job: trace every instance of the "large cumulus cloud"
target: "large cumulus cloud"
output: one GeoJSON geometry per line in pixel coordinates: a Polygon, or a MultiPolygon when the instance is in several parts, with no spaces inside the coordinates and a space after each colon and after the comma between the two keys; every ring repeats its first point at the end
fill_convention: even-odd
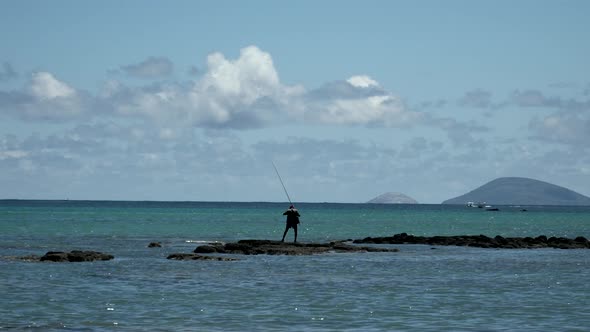
{"type": "MultiPolygon", "coordinates": [[[[206,128],[256,128],[287,123],[333,125],[383,126],[387,127],[410,126],[420,122],[423,117],[422,113],[409,111],[399,97],[381,87],[378,82],[366,75],[357,75],[344,80],[329,83],[317,89],[309,91],[299,85],[286,85],[281,82],[270,54],[253,45],[242,49],[237,59],[229,59],[219,52],[207,56],[207,67],[196,80],[184,82],[156,81],[142,85],[129,85],[117,80],[108,80],[99,92],[93,94],[77,89],[49,72],[34,72],[27,85],[20,90],[0,91],[0,111],[32,121],[77,119],[81,116],[92,117],[108,116],[117,117],[136,117],[150,120],[166,125],[174,123],[206,128]]],[[[173,64],[167,58],[149,58],[141,63],[120,67],[130,75],[146,78],[156,78],[170,73],[173,64]]]]}
{"type": "MultiPolygon", "coordinates": [[[[477,136],[489,131],[488,127],[477,123],[422,111],[408,106],[401,97],[388,90],[372,77],[362,74],[327,83],[317,88],[309,90],[300,85],[288,85],[281,82],[279,74],[270,54],[253,45],[242,49],[236,59],[230,59],[219,53],[212,53],[207,57],[206,66],[198,77],[185,81],[154,81],[134,85],[114,79],[105,82],[100,90],[93,94],[76,88],[50,72],[34,72],[23,89],[9,91],[0,91],[0,113],[28,121],[73,121],[128,119],[149,122],[157,128],[176,128],[181,127],[218,129],[222,128],[239,129],[263,128],[288,124],[351,127],[409,128],[422,127],[432,128],[444,133],[455,146],[476,145],[481,147],[487,144],[477,136]]],[[[170,74],[173,68],[170,59],[153,57],[134,65],[120,66],[128,75],[156,78],[170,74]]],[[[465,95],[462,106],[487,107],[492,106],[491,94],[483,90],[477,90],[465,95]]],[[[524,105],[536,105],[533,92],[513,94],[512,99],[524,105]]]]}

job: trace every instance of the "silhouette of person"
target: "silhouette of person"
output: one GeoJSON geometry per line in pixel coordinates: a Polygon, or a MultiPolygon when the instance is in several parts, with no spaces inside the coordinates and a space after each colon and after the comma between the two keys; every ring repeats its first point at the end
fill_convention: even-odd
{"type": "Polygon", "coordinates": [[[293,228],[294,232],[294,242],[298,241],[297,240],[297,234],[298,224],[300,223],[299,218],[300,215],[298,211],[294,206],[295,205],[291,205],[288,210],[287,210],[282,214],[287,216],[286,222],[286,226],[281,242],[284,242],[285,237],[289,229],[289,228],[293,228]]]}

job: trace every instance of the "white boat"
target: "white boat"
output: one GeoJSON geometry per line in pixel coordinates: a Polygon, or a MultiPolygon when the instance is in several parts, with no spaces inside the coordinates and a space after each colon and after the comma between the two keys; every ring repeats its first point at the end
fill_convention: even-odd
{"type": "Polygon", "coordinates": [[[485,202],[481,203],[482,202],[470,202],[472,201],[466,203],[468,207],[479,208],[488,207],[485,204],[485,202]]]}

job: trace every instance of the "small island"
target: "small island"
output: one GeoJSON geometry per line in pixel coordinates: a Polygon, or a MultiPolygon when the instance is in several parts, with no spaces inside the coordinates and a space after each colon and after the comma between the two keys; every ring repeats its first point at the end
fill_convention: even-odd
{"type": "Polygon", "coordinates": [[[516,177],[504,177],[493,180],[463,195],[442,202],[442,204],[465,204],[468,202],[482,202],[493,205],[548,205],[577,206],[590,205],[590,197],[585,196],[569,189],[546,182],[528,178],[516,177]]]}
{"type": "Polygon", "coordinates": [[[416,200],[402,193],[394,192],[389,192],[380,195],[372,199],[367,202],[369,204],[419,204],[416,200]]]}

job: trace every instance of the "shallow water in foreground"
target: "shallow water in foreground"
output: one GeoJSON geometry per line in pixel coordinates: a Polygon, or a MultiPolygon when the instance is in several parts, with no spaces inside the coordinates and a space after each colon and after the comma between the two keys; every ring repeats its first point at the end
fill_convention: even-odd
{"type": "MultiPolygon", "coordinates": [[[[112,330],[211,331],[265,330],[318,331],[347,330],[354,331],[413,330],[436,331],[537,331],[543,329],[566,331],[585,331],[590,323],[587,307],[590,303],[590,251],[545,249],[531,250],[495,250],[475,248],[396,245],[399,253],[362,253],[307,256],[238,256],[238,262],[196,261],[172,261],[164,259],[171,252],[190,252],[202,241],[231,241],[244,238],[281,238],[284,222],[281,214],[284,204],[256,203],[60,202],[0,201],[0,288],[0,329],[37,330],[108,331],[112,330]],[[7,257],[75,249],[96,250],[116,255],[113,261],[63,264],[22,262],[7,257]],[[164,248],[146,248],[150,241],[161,241],[164,248]]],[[[491,236],[589,236],[590,208],[527,207],[527,212],[507,207],[498,212],[435,205],[383,206],[344,204],[299,204],[303,219],[300,241],[320,241],[390,235],[401,232],[425,235],[485,234],[491,236]]]]}

